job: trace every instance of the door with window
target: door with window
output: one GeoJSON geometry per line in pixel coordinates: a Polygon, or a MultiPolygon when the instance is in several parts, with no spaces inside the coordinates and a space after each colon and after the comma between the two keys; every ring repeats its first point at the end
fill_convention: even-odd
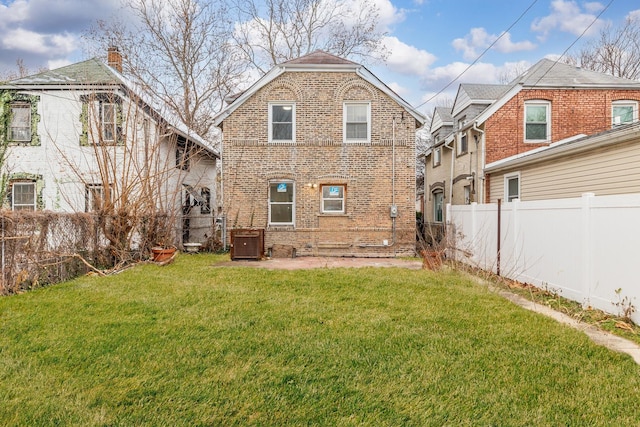
{"type": "Polygon", "coordinates": [[[434,218],[434,222],[443,222],[444,195],[443,191],[433,193],[434,218]]]}

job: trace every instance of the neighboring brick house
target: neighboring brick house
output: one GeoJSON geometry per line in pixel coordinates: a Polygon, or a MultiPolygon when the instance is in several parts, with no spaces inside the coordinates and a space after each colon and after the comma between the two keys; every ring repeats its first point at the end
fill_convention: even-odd
{"type": "Polygon", "coordinates": [[[279,254],[346,256],[389,256],[414,254],[415,247],[415,131],[426,119],[363,66],[321,51],[317,51],[276,66],[246,91],[237,97],[216,117],[215,122],[223,131],[222,153],[223,207],[228,229],[253,228],[264,230],[265,248],[275,256],[279,254]]]}
{"type": "MultiPolygon", "coordinates": [[[[527,196],[521,194],[518,173],[502,176],[499,182],[493,182],[490,174],[485,173],[485,165],[579,135],[590,135],[601,132],[616,126],[638,120],[638,105],[640,101],[640,82],[590,71],[549,60],[543,59],[508,85],[461,85],[451,112],[453,125],[453,131],[441,139],[441,150],[454,154],[453,162],[442,161],[440,171],[433,167],[433,157],[438,144],[434,146],[426,160],[426,176],[431,177],[425,183],[425,192],[437,181],[444,182],[443,203],[461,204],[475,201],[480,203],[495,202],[499,197],[506,201],[527,196]]],[[[437,208],[432,204],[425,208],[425,212],[432,212],[428,220],[434,221],[433,211],[437,208]]],[[[433,127],[431,132],[438,131],[437,127],[433,127]]]]}
{"type": "Polygon", "coordinates": [[[132,203],[141,192],[153,193],[158,209],[173,209],[177,211],[177,233],[183,235],[183,242],[204,242],[205,234],[211,235],[214,209],[209,203],[216,200],[216,161],[220,156],[206,142],[120,74],[122,58],[116,49],[110,49],[109,58],[113,67],[93,59],[0,84],[0,141],[8,146],[2,172],[9,180],[3,207],[15,210],[47,210],[61,212],[92,212],[107,203],[116,203],[119,197],[131,197],[126,203],[132,203]]]}

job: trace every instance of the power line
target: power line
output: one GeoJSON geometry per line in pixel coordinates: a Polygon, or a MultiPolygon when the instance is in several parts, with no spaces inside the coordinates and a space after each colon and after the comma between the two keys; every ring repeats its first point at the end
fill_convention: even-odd
{"type": "Polygon", "coordinates": [[[454,83],[461,77],[487,53],[493,46],[515,26],[527,13],[537,2],[539,0],[534,0],[506,30],[499,36],[479,55],[461,72],[453,79],[448,83],[440,90],[426,101],[415,107],[416,110],[431,101],[436,97],[442,93],[450,86],[454,83]]]}

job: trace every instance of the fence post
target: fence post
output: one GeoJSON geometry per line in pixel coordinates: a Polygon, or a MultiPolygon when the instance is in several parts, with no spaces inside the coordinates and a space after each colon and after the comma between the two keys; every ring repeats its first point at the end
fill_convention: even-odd
{"type": "Polygon", "coordinates": [[[593,279],[593,248],[592,242],[593,238],[592,233],[592,226],[591,213],[592,201],[595,195],[594,193],[583,193],[581,202],[582,232],[582,262],[580,263],[583,267],[583,277],[582,296],[583,304],[590,305],[591,291],[593,279]]]}
{"type": "Polygon", "coordinates": [[[478,263],[477,252],[476,248],[478,244],[477,241],[478,230],[477,229],[477,202],[471,202],[471,213],[470,211],[471,218],[471,233],[470,244],[471,258],[478,263]]]}
{"type": "Polygon", "coordinates": [[[512,256],[511,277],[514,279],[519,279],[520,271],[519,266],[519,262],[521,254],[521,250],[519,250],[518,243],[520,236],[520,223],[519,219],[520,205],[520,198],[512,199],[512,225],[511,229],[513,234],[513,240],[512,238],[513,246],[512,256]]]}

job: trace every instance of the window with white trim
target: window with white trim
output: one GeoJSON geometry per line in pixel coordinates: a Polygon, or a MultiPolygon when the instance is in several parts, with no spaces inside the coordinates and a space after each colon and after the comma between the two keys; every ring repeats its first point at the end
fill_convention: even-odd
{"type": "Polygon", "coordinates": [[[321,213],[337,214],[341,214],[345,213],[345,205],[346,185],[330,185],[321,185],[321,213]]]}
{"type": "Polygon", "coordinates": [[[16,102],[11,104],[11,119],[9,127],[9,140],[19,142],[31,142],[31,106],[29,103],[21,102],[16,102]]]}
{"type": "Polygon", "coordinates": [[[468,152],[468,145],[467,132],[462,132],[459,136],[457,147],[457,154],[460,155],[464,154],[468,152]]]}
{"type": "Polygon", "coordinates": [[[16,211],[20,210],[35,211],[37,202],[36,187],[36,182],[13,182],[11,186],[11,198],[12,210],[16,211]]]}
{"type": "Polygon", "coordinates": [[[104,186],[101,184],[87,184],[86,187],[85,208],[85,212],[97,212],[101,210],[104,206],[105,199],[105,195],[104,186]]]}
{"type": "Polygon", "coordinates": [[[520,198],[520,173],[512,174],[504,176],[504,193],[506,201],[509,202],[520,198]]]}
{"type": "Polygon", "coordinates": [[[433,155],[433,166],[439,166],[441,163],[441,147],[436,147],[438,148],[434,148],[433,155]]]}
{"type": "Polygon", "coordinates": [[[100,103],[101,111],[101,133],[103,142],[115,142],[117,133],[117,123],[116,119],[117,113],[116,114],[117,108],[115,103],[100,103]]]}
{"type": "Polygon", "coordinates": [[[618,101],[612,101],[612,126],[616,126],[631,123],[638,120],[638,104],[636,101],[624,100],[618,101]]]}
{"type": "Polygon", "coordinates": [[[295,221],[295,186],[293,181],[281,181],[269,182],[269,202],[268,221],[270,225],[294,225],[295,221]]]}
{"type": "Polygon", "coordinates": [[[444,197],[444,191],[437,191],[433,193],[434,222],[443,222],[444,197]]]}
{"type": "Polygon", "coordinates": [[[371,120],[371,114],[370,103],[366,102],[345,102],[343,109],[343,137],[345,142],[370,142],[371,120]]]}
{"type": "Polygon", "coordinates": [[[550,140],[550,135],[551,131],[550,126],[551,121],[550,116],[550,102],[546,101],[525,101],[525,142],[544,142],[550,140]]]}
{"type": "Polygon", "coordinates": [[[284,103],[269,103],[269,142],[295,142],[295,104],[290,102],[288,103],[282,102],[284,103]]]}

